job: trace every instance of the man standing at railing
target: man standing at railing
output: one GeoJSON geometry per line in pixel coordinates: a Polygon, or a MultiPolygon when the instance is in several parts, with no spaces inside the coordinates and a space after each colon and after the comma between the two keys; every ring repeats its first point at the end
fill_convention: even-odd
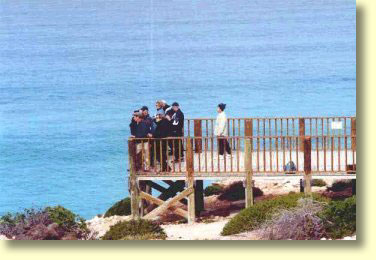
{"type": "MultiPolygon", "coordinates": [[[[181,111],[178,103],[175,101],[172,105],[172,109],[174,113],[171,118],[167,117],[170,121],[171,125],[171,136],[174,137],[183,137],[184,135],[184,130],[183,132],[184,124],[184,115],[182,111],[181,111]]],[[[173,141],[173,146],[172,148],[174,152],[175,156],[175,162],[177,162],[180,160],[184,160],[184,150],[181,139],[173,141]],[[180,153],[179,155],[179,151],[180,149],[180,153]]]]}
{"type": "MultiPolygon", "coordinates": [[[[143,119],[143,115],[141,112],[137,112],[135,113],[134,114],[134,120],[136,124],[133,129],[134,135],[131,135],[131,137],[142,138],[148,138],[152,137],[151,132],[151,126],[144,120],[143,119]]],[[[137,140],[136,143],[137,143],[136,148],[136,154],[139,155],[143,151],[144,156],[144,161],[146,165],[146,168],[150,167],[150,155],[149,142],[146,140],[140,141],[142,140],[137,140]]]]}
{"type": "Polygon", "coordinates": [[[227,154],[231,154],[231,150],[228,142],[226,138],[228,134],[227,123],[227,119],[226,115],[224,111],[226,106],[226,104],[220,103],[217,108],[218,115],[217,115],[215,127],[215,135],[217,136],[218,140],[219,153],[220,155],[224,155],[224,154],[225,149],[227,154]]]}

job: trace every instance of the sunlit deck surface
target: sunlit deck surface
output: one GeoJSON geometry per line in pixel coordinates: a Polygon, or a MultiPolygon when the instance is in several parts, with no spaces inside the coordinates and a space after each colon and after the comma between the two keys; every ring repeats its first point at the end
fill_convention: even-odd
{"type": "MultiPolygon", "coordinates": [[[[304,176],[304,152],[295,152],[297,151],[287,152],[266,151],[261,153],[252,152],[252,168],[253,176],[266,177],[283,177],[304,176]],[[294,162],[297,170],[289,173],[283,170],[285,165],[290,161],[294,162]]],[[[219,178],[238,177],[245,177],[244,156],[244,152],[240,151],[234,151],[231,155],[222,156],[215,152],[208,152],[194,153],[194,173],[195,179],[219,178]]],[[[321,151],[311,151],[311,170],[313,175],[318,176],[344,176],[353,178],[354,174],[349,174],[346,169],[346,165],[351,165],[356,164],[356,151],[349,150],[329,151],[321,151]]],[[[160,172],[160,166],[158,165],[149,171],[137,171],[139,178],[145,180],[149,178],[153,179],[170,177],[172,179],[179,177],[184,180],[186,173],[186,164],[185,160],[180,163],[174,163],[170,158],[169,163],[171,170],[170,172],[160,172]]]]}

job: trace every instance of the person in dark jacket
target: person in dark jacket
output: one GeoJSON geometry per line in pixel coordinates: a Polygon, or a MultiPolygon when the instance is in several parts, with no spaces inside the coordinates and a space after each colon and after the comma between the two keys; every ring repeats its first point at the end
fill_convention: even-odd
{"type": "MultiPolygon", "coordinates": [[[[151,143],[147,140],[136,140],[136,153],[138,160],[136,169],[142,167],[143,162],[145,165],[144,171],[148,169],[150,165],[150,147],[149,143],[151,143]],[[144,161],[142,162],[140,158],[139,158],[143,153],[144,155],[144,161]]],[[[134,121],[136,122],[136,126],[131,126],[135,128],[130,130],[134,132],[134,135],[131,135],[132,138],[150,138],[152,137],[151,133],[151,129],[149,125],[143,120],[143,116],[141,112],[136,112],[138,113],[134,113],[134,121]]]]}
{"type": "Polygon", "coordinates": [[[151,128],[153,121],[154,120],[150,117],[148,108],[147,106],[143,106],[140,110],[143,116],[143,119],[151,128]]]}
{"type": "MultiPolygon", "coordinates": [[[[184,124],[184,115],[180,108],[179,104],[175,101],[172,105],[172,109],[174,112],[170,120],[171,134],[172,137],[183,137],[184,135],[184,130],[183,132],[184,124]]],[[[184,159],[184,150],[181,139],[180,139],[173,142],[173,148],[175,156],[175,161],[177,162],[184,159]]]]}
{"type": "Polygon", "coordinates": [[[156,126],[155,131],[153,137],[155,138],[154,142],[152,146],[151,160],[153,167],[154,165],[154,157],[161,165],[161,170],[162,172],[166,171],[168,172],[171,170],[167,163],[167,140],[162,140],[162,138],[164,138],[168,137],[169,127],[170,129],[170,124],[168,120],[161,114],[157,114],[155,120],[156,126]]]}
{"type": "Polygon", "coordinates": [[[135,119],[135,114],[139,112],[138,110],[135,110],[133,113],[130,125],[129,124],[131,134],[131,138],[133,135],[133,138],[136,134],[137,123],[135,119]]]}

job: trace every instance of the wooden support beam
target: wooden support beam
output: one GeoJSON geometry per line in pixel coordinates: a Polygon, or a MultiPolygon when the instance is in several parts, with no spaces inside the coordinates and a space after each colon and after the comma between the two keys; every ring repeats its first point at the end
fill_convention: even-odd
{"type": "MultiPolygon", "coordinates": [[[[202,137],[202,120],[199,119],[195,119],[194,122],[194,136],[197,137],[202,137]]],[[[195,138],[195,152],[197,153],[201,153],[202,151],[202,140],[201,138],[197,138],[196,140],[195,138]]]]}
{"type": "Polygon", "coordinates": [[[128,143],[129,163],[130,167],[129,178],[130,191],[131,199],[131,215],[133,219],[137,219],[140,218],[140,207],[139,188],[136,173],[136,145],[134,140],[129,140],[128,143]]]}
{"type": "MultiPolygon", "coordinates": [[[[148,181],[148,185],[152,188],[157,190],[158,191],[162,193],[166,192],[167,190],[166,188],[152,181],[148,181]]],[[[150,192],[149,194],[151,194],[150,192]]]]}
{"type": "Polygon", "coordinates": [[[311,137],[305,137],[304,140],[304,163],[305,181],[304,190],[307,195],[311,195],[311,181],[312,177],[311,168],[311,137]]]}
{"type": "MultiPolygon", "coordinates": [[[[187,189],[191,189],[194,191],[194,162],[192,139],[189,137],[187,138],[186,151],[186,172],[187,170],[186,183],[187,189]]],[[[194,223],[195,221],[195,198],[194,193],[193,191],[193,193],[188,196],[188,223],[194,223]]]]}
{"type": "Polygon", "coordinates": [[[204,193],[203,184],[203,180],[196,180],[195,183],[195,201],[196,215],[199,216],[202,210],[203,211],[204,209],[204,193]]]}
{"type": "Polygon", "coordinates": [[[245,139],[245,149],[244,154],[245,154],[244,158],[244,162],[246,175],[246,185],[245,189],[246,201],[246,207],[248,207],[252,206],[254,202],[253,197],[253,183],[252,178],[253,174],[252,167],[252,155],[251,140],[249,139],[245,139]]]}
{"type": "MultiPolygon", "coordinates": [[[[144,192],[140,192],[140,197],[143,199],[155,204],[159,206],[163,205],[166,202],[162,200],[154,197],[149,194],[144,192]]],[[[172,210],[174,211],[174,213],[185,218],[189,217],[188,216],[188,212],[180,208],[176,208],[172,210]]]]}
{"type": "MultiPolygon", "coordinates": [[[[143,217],[146,219],[155,219],[161,214],[165,211],[183,198],[187,196],[191,196],[194,192],[194,190],[191,186],[190,188],[188,188],[174,197],[169,199],[166,201],[161,205],[153,210],[145,216],[143,217]]],[[[189,212],[188,214],[188,221],[189,219],[189,212]]]]}
{"type": "Polygon", "coordinates": [[[299,118],[299,134],[300,140],[299,138],[300,144],[299,146],[300,150],[300,151],[304,151],[304,145],[305,129],[305,119],[303,118],[299,118]]]}
{"type": "MultiPolygon", "coordinates": [[[[160,199],[164,201],[165,201],[170,198],[174,197],[177,193],[183,191],[185,188],[185,181],[174,181],[176,182],[170,181],[164,181],[164,182],[169,184],[170,186],[170,187],[166,189],[158,184],[153,182],[154,187],[157,187],[157,184],[160,189],[165,189],[165,191],[161,193],[158,197],[160,199]]],[[[147,209],[148,213],[156,207],[154,205],[150,205],[147,209]]],[[[187,204],[184,198],[182,203],[186,205],[187,204]]]]}
{"type": "Polygon", "coordinates": [[[352,118],[351,125],[351,138],[352,142],[351,144],[352,150],[356,150],[356,118],[352,118]]]}

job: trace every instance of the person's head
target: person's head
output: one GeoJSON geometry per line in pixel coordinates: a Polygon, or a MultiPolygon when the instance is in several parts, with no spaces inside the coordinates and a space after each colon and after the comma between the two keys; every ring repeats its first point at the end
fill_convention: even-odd
{"type": "Polygon", "coordinates": [[[165,107],[167,104],[168,103],[164,100],[160,100],[160,101],[162,105],[162,107],[165,107]]]}
{"type": "Polygon", "coordinates": [[[176,102],[175,101],[172,105],[172,108],[175,112],[179,110],[179,104],[176,102]]]}
{"type": "Polygon", "coordinates": [[[141,122],[143,117],[141,112],[138,111],[134,113],[133,116],[134,120],[138,123],[141,122]]]}
{"type": "Polygon", "coordinates": [[[159,109],[163,107],[164,106],[161,100],[157,100],[159,101],[156,101],[156,108],[159,109]]]}
{"type": "Polygon", "coordinates": [[[140,109],[142,113],[145,117],[148,116],[149,113],[148,108],[147,106],[144,106],[140,109]]]}
{"type": "Polygon", "coordinates": [[[220,113],[224,111],[226,107],[226,104],[222,103],[221,103],[219,104],[218,104],[217,108],[217,112],[220,113]]]}
{"type": "Polygon", "coordinates": [[[161,121],[164,117],[164,115],[160,113],[158,114],[157,114],[155,119],[157,123],[158,122],[161,121]]]}

